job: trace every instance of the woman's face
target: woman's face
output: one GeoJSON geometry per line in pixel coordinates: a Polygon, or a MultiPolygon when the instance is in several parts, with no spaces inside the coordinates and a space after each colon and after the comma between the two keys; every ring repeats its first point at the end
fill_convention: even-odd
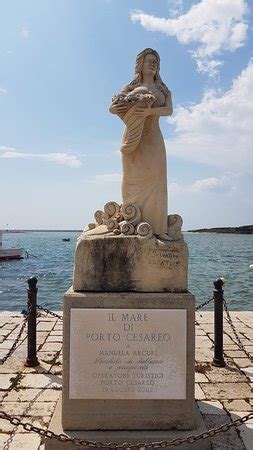
{"type": "Polygon", "coordinates": [[[157,59],[155,55],[150,53],[145,56],[142,68],[142,74],[145,75],[151,75],[155,76],[157,71],[158,65],[157,59]]]}

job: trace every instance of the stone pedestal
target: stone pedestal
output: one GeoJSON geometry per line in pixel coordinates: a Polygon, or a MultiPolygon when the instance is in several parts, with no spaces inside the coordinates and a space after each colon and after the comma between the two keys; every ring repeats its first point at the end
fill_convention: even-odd
{"type": "MultiPolygon", "coordinates": [[[[137,430],[131,431],[124,430],[116,431],[103,431],[99,430],[93,431],[74,431],[63,429],[61,421],[61,412],[62,402],[60,398],[54,414],[49,426],[49,429],[58,435],[63,433],[71,439],[76,438],[88,441],[119,444],[127,443],[136,444],[143,443],[149,444],[153,442],[159,442],[164,441],[169,442],[174,439],[186,439],[189,435],[196,436],[207,431],[206,427],[197,406],[194,408],[196,425],[193,430],[189,431],[177,430],[162,431],[158,430],[144,431],[137,430]]],[[[207,439],[202,439],[193,443],[184,443],[175,447],[178,450],[211,450],[211,438],[207,439]]],[[[45,438],[45,450],[76,450],[77,446],[71,442],[61,442],[55,439],[51,439],[45,438]]],[[[108,450],[109,447],[93,446],[93,450],[108,450]]],[[[165,450],[174,448],[174,446],[163,446],[165,450]]],[[[148,447],[152,449],[156,447],[148,447]]]]}
{"type": "Polygon", "coordinates": [[[188,250],[187,245],[183,240],[175,241],[162,241],[154,237],[147,239],[135,235],[131,236],[126,236],[122,235],[116,236],[112,233],[106,234],[97,234],[93,235],[89,232],[82,234],[78,240],[75,257],[74,273],[73,280],[73,289],[76,291],[127,291],[150,292],[187,292],[188,282],[188,250]]]}
{"type": "Polygon", "coordinates": [[[145,293],[123,292],[116,293],[74,292],[71,288],[64,297],[64,331],[62,424],[64,429],[73,430],[158,430],[180,429],[189,430],[195,427],[194,396],[194,352],[195,344],[194,327],[195,305],[194,296],[189,293],[145,293]]]}

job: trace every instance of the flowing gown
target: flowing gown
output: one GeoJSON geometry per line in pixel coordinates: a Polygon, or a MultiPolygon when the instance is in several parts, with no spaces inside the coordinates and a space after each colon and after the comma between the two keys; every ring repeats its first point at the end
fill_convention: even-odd
{"type": "MultiPolygon", "coordinates": [[[[163,137],[159,125],[159,116],[147,116],[141,130],[141,136],[138,145],[135,150],[129,153],[124,151],[124,145],[129,137],[126,126],[122,139],[122,144],[121,148],[122,152],[123,177],[122,182],[122,194],[123,204],[128,203],[134,203],[140,208],[142,216],[142,221],[148,222],[153,228],[154,234],[160,234],[167,233],[167,223],[168,205],[167,182],[166,153],[163,137]]],[[[153,93],[156,99],[152,107],[160,107],[165,105],[165,97],[162,92],[157,89],[153,93]]]]}

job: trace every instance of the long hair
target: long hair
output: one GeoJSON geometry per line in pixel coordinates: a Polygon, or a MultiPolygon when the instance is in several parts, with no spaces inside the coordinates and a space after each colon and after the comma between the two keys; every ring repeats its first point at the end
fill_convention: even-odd
{"type": "Polygon", "coordinates": [[[124,93],[125,91],[129,92],[131,91],[142,84],[142,69],[144,61],[145,56],[148,54],[152,54],[156,57],[157,63],[157,69],[156,73],[154,77],[154,81],[158,89],[162,91],[165,96],[168,94],[168,89],[164,82],[162,80],[159,72],[160,70],[160,57],[158,53],[158,52],[153,49],[149,48],[146,48],[137,55],[135,65],[135,75],[133,80],[123,88],[124,93]]]}

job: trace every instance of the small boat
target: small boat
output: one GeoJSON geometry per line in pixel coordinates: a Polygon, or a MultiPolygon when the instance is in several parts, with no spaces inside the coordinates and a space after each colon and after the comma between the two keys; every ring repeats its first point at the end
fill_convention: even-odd
{"type": "Polygon", "coordinates": [[[19,259],[23,259],[23,254],[22,249],[16,248],[3,248],[2,245],[2,237],[3,233],[4,232],[0,231],[0,260],[6,260],[19,259]]]}
{"type": "Polygon", "coordinates": [[[63,238],[62,240],[65,242],[69,242],[70,240],[70,238],[63,238]]]}

